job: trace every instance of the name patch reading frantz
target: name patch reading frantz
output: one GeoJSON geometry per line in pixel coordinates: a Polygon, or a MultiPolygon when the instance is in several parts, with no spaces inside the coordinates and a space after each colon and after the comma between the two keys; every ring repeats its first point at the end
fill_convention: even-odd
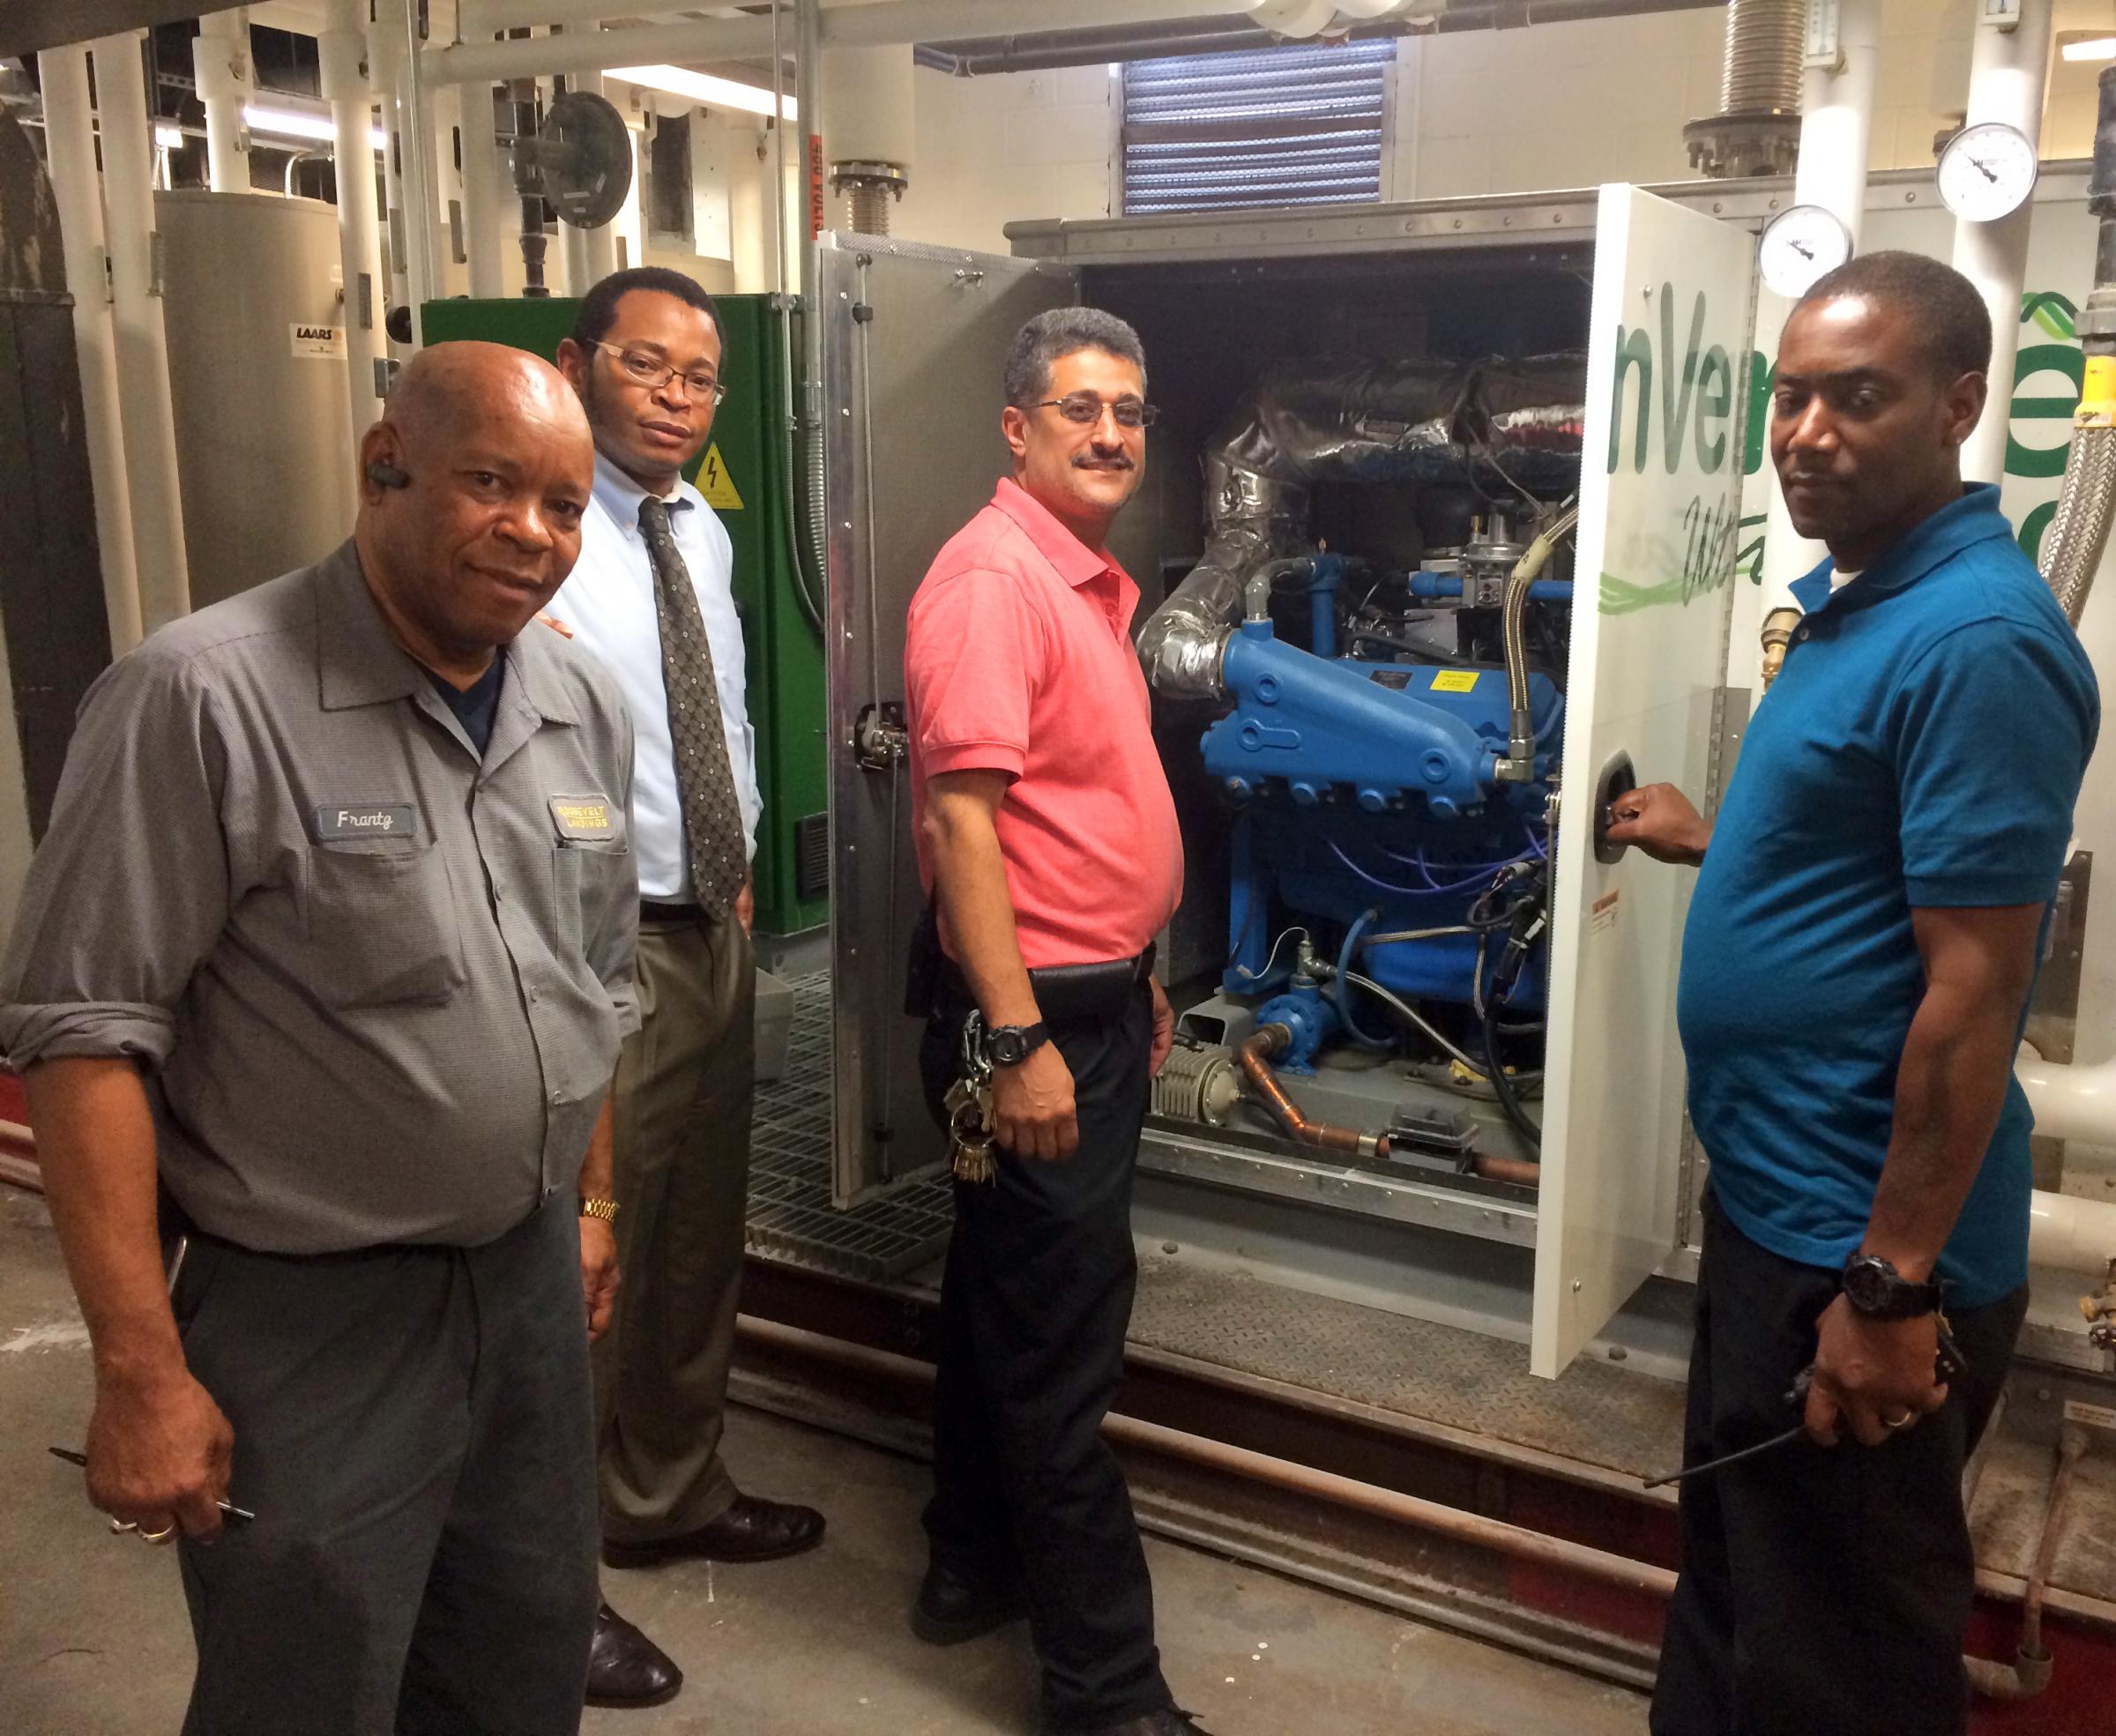
{"type": "Polygon", "coordinates": [[[417,834],[419,812],[414,804],[349,803],[322,804],[314,810],[314,836],[318,842],[417,834]]]}
{"type": "Polygon", "coordinates": [[[549,805],[559,835],[564,838],[588,840],[607,840],[616,836],[611,801],[605,795],[552,796],[549,805]]]}

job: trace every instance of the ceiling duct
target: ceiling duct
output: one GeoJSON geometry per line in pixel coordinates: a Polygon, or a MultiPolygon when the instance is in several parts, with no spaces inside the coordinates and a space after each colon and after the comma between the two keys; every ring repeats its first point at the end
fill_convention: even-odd
{"type": "Polygon", "coordinates": [[[1692,165],[1709,178],[1792,174],[1797,161],[1807,0],[1728,0],[1719,114],[1690,123],[1684,130],[1692,165]]]}

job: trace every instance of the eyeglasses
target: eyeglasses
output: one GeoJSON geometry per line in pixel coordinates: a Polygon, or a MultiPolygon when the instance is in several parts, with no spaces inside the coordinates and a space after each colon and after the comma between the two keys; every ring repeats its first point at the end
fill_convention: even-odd
{"type": "Polygon", "coordinates": [[[1121,428],[1136,429],[1151,426],[1159,417],[1158,406],[1136,399],[1128,398],[1107,403],[1092,394],[1081,391],[1062,399],[1039,401],[1031,408],[1055,407],[1068,421],[1084,426],[1099,423],[1106,408],[1121,428]]]}
{"type": "Polygon", "coordinates": [[[709,397],[716,406],[723,402],[728,389],[712,374],[684,371],[648,353],[595,340],[592,346],[608,352],[618,358],[618,365],[630,381],[646,390],[658,390],[681,374],[688,391],[696,398],[709,397]]]}

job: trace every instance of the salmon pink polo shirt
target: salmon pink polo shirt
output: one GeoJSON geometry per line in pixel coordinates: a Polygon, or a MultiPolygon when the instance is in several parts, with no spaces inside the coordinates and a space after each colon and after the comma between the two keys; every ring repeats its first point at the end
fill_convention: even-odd
{"type": "Polygon", "coordinates": [[[1011,779],[995,821],[1023,956],[1027,967],[1111,961],[1141,953],[1167,921],[1181,894],[1182,853],[1170,789],[1150,728],[1150,697],[1129,630],[1140,591],[1107,553],[1090,549],[1012,479],[1002,479],[990,504],[941,549],[912,602],[907,622],[905,668],[914,825],[922,881],[930,892],[934,870],[921,828],[928,778],[960,771],[1002,771],[1011,779]]]}

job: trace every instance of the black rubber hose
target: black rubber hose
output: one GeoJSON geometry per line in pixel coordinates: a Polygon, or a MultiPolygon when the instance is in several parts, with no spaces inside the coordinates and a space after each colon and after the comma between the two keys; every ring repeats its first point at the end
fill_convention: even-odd
{"type": "Polygon", "coordinates": [[[1533,1153],[1540,1157],[1541,1129],[1529,1117],[1498,1053],[1498,1032],[1496,1000],[1487,1000],[1483,1007],[1481,1024],[1485,1054],[1489,1077],[1501,1108],[1533,1153]]]}

